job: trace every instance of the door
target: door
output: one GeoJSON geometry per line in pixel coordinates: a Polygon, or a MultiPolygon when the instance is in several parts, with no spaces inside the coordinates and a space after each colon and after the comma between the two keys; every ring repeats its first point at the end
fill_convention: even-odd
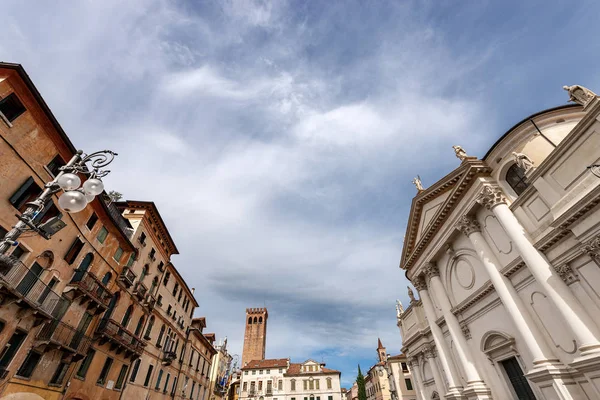
{"type": "Polygon", "coordinates": [[[80,322],[71,342],[70,345],[71,348],[76,350],[79,345],[81,340],[85,334],[86,331],[93,318],[91,314],[85,312],[80,322]]]}
{"type": "Polygon", "coordinates": [[[501,363],[512,386],[519,400],[537,400],[527,380],[524,375],[522,370],[516,358],[513,357],[508,359],[501,362],[501,363]]]}
{"type": "Polygon", "coordinates": [[[25,275],[25,276],[17,286],[17,291],[24,296],[27,296],[36,284],[38,281],[43,269],[36,261],[34,263],[25,275]]]}

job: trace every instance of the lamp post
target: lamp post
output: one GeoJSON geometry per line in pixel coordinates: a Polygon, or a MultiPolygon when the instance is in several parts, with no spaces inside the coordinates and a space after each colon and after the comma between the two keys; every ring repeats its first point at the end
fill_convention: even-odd
{"type": "Polygon", "coordinates": [[[19,216],[19,220],[16,224],[0,241],[0,254],[5,254],[12,245],[18,245],[16,241],[25,231],[33,231],[48,239],[55,233],[67,225],[56,216],[43,224],[36,223],[35,218],[51,203],[51,196],[61,191],[65,192],[58,198],[58,206],[67,213],[76,213],[81,211],[99,194],[105,189],[101,178],[105,176],[111,171],[100,169],[111,163],[117,154],[109,150],[99,151],[85,156],[80,149],[66,165],[60,168],[59,172],[53,180],[45,184],[45,188],[36,199],[28,203],[25,211],[19,216]],[[78,174],[88,175],[88,177],[80,188],[81,180],[78,174]]]}

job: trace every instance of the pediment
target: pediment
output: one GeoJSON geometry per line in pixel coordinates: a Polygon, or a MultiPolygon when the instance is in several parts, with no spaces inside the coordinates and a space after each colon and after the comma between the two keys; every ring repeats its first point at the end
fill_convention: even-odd
{"type": "Polygon", "coordinates": [[[403,269],[409,269],[421,253],[460,200],[464,194],[477,177],[490,174],[491,170],[484,162],[474,157],[469,157],[456,169],[427,189],[417,194],[413,200],[407,226],[400,266],[403,269]]]}

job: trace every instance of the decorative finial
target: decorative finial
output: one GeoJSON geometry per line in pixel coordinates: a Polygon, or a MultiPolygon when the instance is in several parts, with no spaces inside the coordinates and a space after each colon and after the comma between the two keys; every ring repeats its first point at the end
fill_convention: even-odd
{"type": "Polygon", "coordinates": [[[455,146],[452,146],[455,152],[456,157],[460,159],[462,161],[464,161],[468,156],[466,152],[462,147],[458,145],[453,145],[455,146]]]}
{"type": "Polygon", "coordinates": [[[422,185],[422,183],[421,179],[419,175],[412,180],[412,183],[416,186],[418,193],[419,193],[425,190],[422,185]]]}
{"type": "Polygon", "coordinates": [[[523,153],[512,152],[512,154],[518,167],[519,167],[524,170],[525,174],[526,173],[533,168],[534,168],[534,163],[531,159],[530,157],[523,153]]]}
{"type": "Polygon", "coordinates": [[[571,86],[563,86],[564,90],[568,91],[570,97],[569,101],[579,104],[585,107],[587,105],[597,96],[594,92],[582,86],[578,85],[573,85],[571,86]]]}

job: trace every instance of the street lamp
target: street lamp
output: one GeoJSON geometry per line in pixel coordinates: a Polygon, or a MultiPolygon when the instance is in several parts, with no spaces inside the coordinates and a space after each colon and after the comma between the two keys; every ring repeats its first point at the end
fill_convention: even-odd
{"type": "Polygon", "coordinates": [[[101,178],[105,176],[111,171],[100,169],[111,163],[117,154],[109,150],[99,151],[86,156],[80,149],[65,166],[61,167],[55,179],[45,184],[45,190],[32,202],[27,203],[27,208],[21,215],[17,223],[0,241],[0,254],[5,254],[12,245],[18,245],[16,241],[25,231],[34,231],[47,239],[67,225],[58,217],[54,217],[42,224],[35,223],[35,218],[50,204],[52,195],[61,191],[65,192],[58,198],[58,206],[67,213],[76,213],[82,211],[86,206],[91,201],[105,189],[101,178]],[[81,180],[78,174],[88,175],[88,177],[80,188],[81,180]]]}

